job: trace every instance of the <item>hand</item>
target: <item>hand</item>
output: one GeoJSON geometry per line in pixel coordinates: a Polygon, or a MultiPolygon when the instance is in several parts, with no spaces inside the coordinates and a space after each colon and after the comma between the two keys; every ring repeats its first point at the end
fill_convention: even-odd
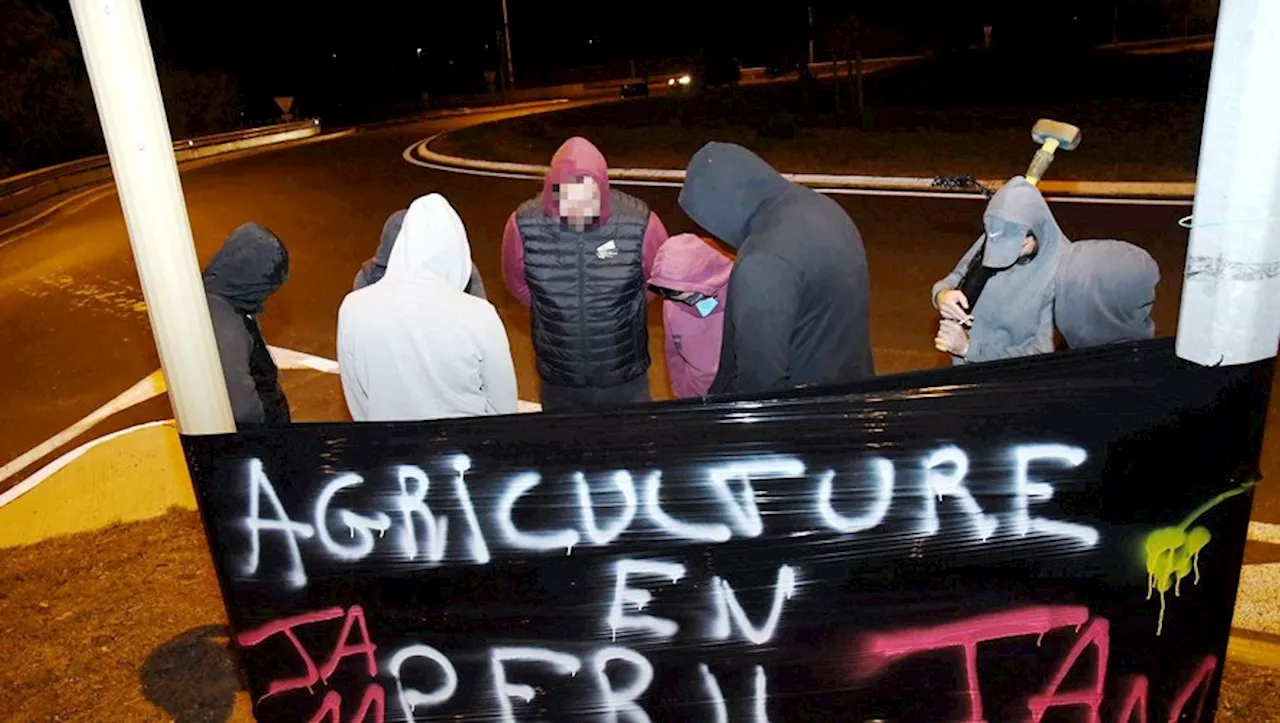
{"type": "Polygon", "coordinates": [[[973,318],[968,312],[970,304],[963,292],[953,289],[941,291],[936,298],[939,311],[943,319],[951,320],[970,327],[973,322],[973,318]]]}
{"type": "Polygon", "coordinates": [[[940,322],[938,334],[935,338],[935,348],[940,351],[962,357],[967,355],[969,344],[968,334],[959,322],[945,319],[940,322]]]}

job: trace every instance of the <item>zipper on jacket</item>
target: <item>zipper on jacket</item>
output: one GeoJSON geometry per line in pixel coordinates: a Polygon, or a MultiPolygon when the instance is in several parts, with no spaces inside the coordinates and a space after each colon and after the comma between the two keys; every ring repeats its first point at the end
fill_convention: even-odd
{"type": "Polygon", "coordinates": [[[584,234],[578,233],[578,265],[579,269],[578,286],[580,342],[583,355],[584,369],[584,380],[588,386],[591,380],[590,369],[590,343],[587,337],[586,310],[585,305],[585,285],[586,281],[585,272],[585,241],[584,234]]]}

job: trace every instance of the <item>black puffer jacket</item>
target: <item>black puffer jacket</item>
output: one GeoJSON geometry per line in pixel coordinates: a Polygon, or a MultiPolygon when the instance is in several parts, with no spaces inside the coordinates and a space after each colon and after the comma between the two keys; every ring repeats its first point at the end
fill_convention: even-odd
{"type": "Polygon", "coordinates": [[[287,250],[273,233],[259,224],[247,223],[234,230],[204,271],[203,280],[224,375],[237,425],[285,425],[291,421],[289,406],[278,380],[278,371],[260,331],[256,318],[265,300],[279,288],[288,277],[289,263],[287,250]]]}

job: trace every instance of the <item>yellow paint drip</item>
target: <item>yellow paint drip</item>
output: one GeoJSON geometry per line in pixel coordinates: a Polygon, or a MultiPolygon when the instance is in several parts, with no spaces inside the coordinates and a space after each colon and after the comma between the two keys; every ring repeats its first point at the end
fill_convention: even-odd
{"type": "Polygon", "coordinates": [[[1223,501],[1247,491],[1255,485],[1255,480],[1217,496],[1198,508],[1178,525],[1156,529],[1149,533],[1144,540],[1148,585],[1147,600],[1151,599],[1153,592],[1159,594],[1160,610],[1156,635],[1161,636],[1166,609],[1166,593],[1172,588],[1176,597],[1180,597],[1181,582],[1187,577],[1193,576],[1193,584],[1198,585],[1200,580],[1199,556],[1212,539],[1212,533],[1204,526],[1190,527],[1198,518],[1223,501]]]}

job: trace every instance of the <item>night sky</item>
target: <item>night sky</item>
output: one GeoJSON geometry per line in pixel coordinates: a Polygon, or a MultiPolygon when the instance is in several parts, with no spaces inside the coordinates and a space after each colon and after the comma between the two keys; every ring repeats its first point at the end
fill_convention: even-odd
{"type": "MultiPolygon", "coordinates": [[[[484,71],[497,69],[500,58],[496,38],[502,23],[501,0],[363,0],[338,6],[301,0],[227,0],[214,4],[174,0],[142,0],[158,61],[163,68],[231,73],[247,96],[269,99],[273,95],[386,98],[398,94],[407,99],[427,90],[434,95],[485,91],[484,71]]],[[[807,54],[809,4],[815,8],[820,60],[824,29],[856,10],[865,23],[890,38],[889,53],[965,46],[981,42],[983,24],[993,23],[1004,38],[1034,44],[1053,35],[1073,35],[1091,43],[1107,41],[1116,0],[1087,0],[1039,4],[1021,0],[989,0],[979,3],[950,0],[783,0],[746,12],[740,0],[653,0],[605,3],[589,0],[508,0],[517,84],[553,84],[566,69],[613,64],[604,77],[617,77],[626,60],[707,54],[740,60],[745,65],[768,65],[785,56],[796,59],[807,54]]],[[[1209,0],[1119,0],[1131,16],[1174,2],[1205,2],[1209,0]]],[[[66,0],[32,0],[63,18],[66,33],[75,34],[66,0]]]]}

